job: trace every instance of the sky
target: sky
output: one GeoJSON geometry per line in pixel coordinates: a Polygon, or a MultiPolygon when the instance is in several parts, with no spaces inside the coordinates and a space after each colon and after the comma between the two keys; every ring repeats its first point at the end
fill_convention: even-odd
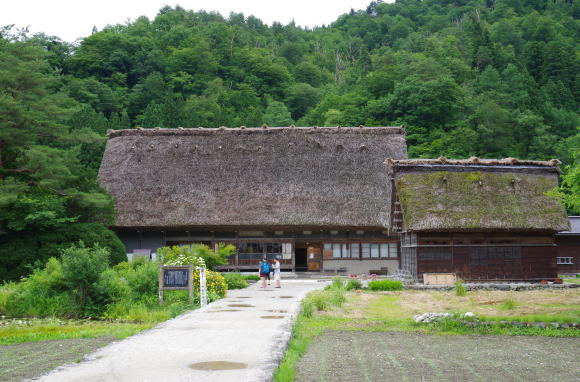
{"type": "Polygon", "coordinates": [[[274,20],[286,24],[294,19],[297,25],[304,26],[328,25],[340,15],[348,12],[352,9],[366,9],[371,0],[181,0],[177,2],[170,0],[50,0],[2,0],[0,7],[0,26],[12,24],[20,28],[29,26],[31,33],[42,32],[51,36],[55,35],[66,41],[73,42],[78,38],[90,35],[94,25],[100,30],[107,25],[123,24],[130,20],[134,20],[143,15],[153,19],[161,7],[179,5],[188,10],[218,11],[227,18],[230,12],[242,13],[246,16],[253,15],[270,25],[274,20]]]}

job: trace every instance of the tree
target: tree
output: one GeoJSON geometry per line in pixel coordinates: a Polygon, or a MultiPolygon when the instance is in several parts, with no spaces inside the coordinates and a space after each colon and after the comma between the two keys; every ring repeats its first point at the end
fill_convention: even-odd
{"type": "Polygon", "coordinates": [[[286,107],[282,102],[275,101],[271,101],[265,111],[265,113],[263,116],[263,120],[267,125],[275,127],[284,126],[289,126],[294,123],[290,113],[286,107]]]}
{"type": "Polygon", "coordinates": [[[291,113],[292,118],[296,120],[305,115],[308,110],[319,102],[321,98],[320,92],[309,84],[303,83],[299,83],[291,86],[288,90],[286,97],[286,104],[291,113]]]}

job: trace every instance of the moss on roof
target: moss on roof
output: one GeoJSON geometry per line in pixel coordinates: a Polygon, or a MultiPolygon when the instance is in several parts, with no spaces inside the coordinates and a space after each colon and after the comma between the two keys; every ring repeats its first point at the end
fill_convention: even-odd
{"type": "Polygon", "coordinates": [[[546,194],[557,185],[557,178],[553,176],[477,171],[458,172],[446,171],[406,173],[397,177],[396,183],[402,208],[405,228],[410,231],[550,231],[555,232],[568,229],[568,223],[564,209],[559,202],[546,194]]]}

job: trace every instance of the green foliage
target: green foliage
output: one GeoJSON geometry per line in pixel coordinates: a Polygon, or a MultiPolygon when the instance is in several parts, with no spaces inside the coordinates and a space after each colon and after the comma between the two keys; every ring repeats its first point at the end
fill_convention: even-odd
{"type": "Polygon", "coordinates": [[[368,283],[368,288],[373,291],[395,291],[402,290],[403,286],[402,282],[394,280],[373,280],[368,283]]]}
{"type": "Polygon", "coordinates": [[[343,280],[340,276],[337,276],[333,277],[331,284],[326,287],[325,289],[342,289],[344,288],[344,284],[343,280]]]}
{"type": "Polygon", "coordinates": [[[195,266],[204,266],[211,270],[215,270],[220,265],[227,264],[228,258],[230,256],[235,252],[235,245],[219,243],[217,252],[214,252],[209,246],[202,244],[198,244],[183,246],[162,247],[157,252],[161,257],[162,261],[166,264],[171,265],[187,265],[192,264],[195,266]]]}
{"type": "Polygon", "coordinates": [[[110,254],[109,260],[110,264],[115,264],[126,260],[125,247],[116,234],[100,224],[94,223],[74,223],[43,230],[26,230],[18,232],[10,232],[5,235],[0,235],[0,280],[16,280],[28,274],[35,268],[42,267],[47,260],[52,257],[60,257],[61,251],[69,247],[71,243],[82,241],[88,246],[96,244],[108,250],[110,254]]]}
{"type": "Polygon", "coordinates": [[[457,280],[455,283],[455,292],[457,296],[463,297],[467,295],[467,291],[464,282],[461,280],[457,280]]]}
{"type": "Polygon", "coordinates": [[[261,278],[257,275],[245,275],[243,276],[245,280],[250,280],[259,281],[260,279],[261,278]]]}
{"type": "Polygon", "coordinates": [[[99,305],[103,304],[106,292],[101,290],[98,286],[102,273],[107,269],[109,254],[108,250],[97,245],[93,247],[86,247],[82,241],[62,251],[61,262],[62,276],[63,282],[67,290],[71,293],[82,312],[89,312],[94,309],[98,313],[99,305]]]}
{"type": "Polygon", "coordinates": [[[352,278],[347,281],[345,288],[348,291],[362,289],[362,282],[358,279],[357,279],[352,278]]]}
{"type": "Polygon", "coordinates": [[[222,273],[223,276],[227,284],[227,289],[241,289],[245,288],[249,285],[244,277],[238,272],[230,272],[226,273],[222,273]]]}
{"type": "Polygon", "coordinates": [[[506,298],[508,299],[504,299],[500,305],[499,308],[503,310],[513,310],[517,305],[516,301],[512,298],[506,298]]]}

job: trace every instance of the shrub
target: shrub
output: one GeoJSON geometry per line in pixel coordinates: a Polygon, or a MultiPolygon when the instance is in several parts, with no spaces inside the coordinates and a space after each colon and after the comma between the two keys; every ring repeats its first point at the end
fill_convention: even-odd
{"type": "Polygon", "coordinates": [[[161,256],[164,263],[170,265],[185,265],[192,264],[196,266],[205,266],[207,269],[215,271],[216,267],[227,263],[227,258],[235,252],[235,247],[230,244],[219,244],[217,253],[213,251],[207,245],[197,244],[198,245],[163,247],[156,252],[161,256]]]}
{"type": "Polygon", "coordinates": [[[224,278],[227,284],[227,288],[230,289],[241,289],[245,288],[249,285],[245,278],[238,272],[231,272],[229,273],[223,273],[224,278]]]}
{"type": "Polygon", "coordinates": [[[462,297],[467,295],[467,291],[465,285],[462,280],[459,280],[455,282],[455,289],[456,295],[462,297]]]}
{"type": "MultiPolygon", "coordinates": [[[[210,291],[221,298],[225,296],[227,291],[227,286],[226,282],[224,278],[220,273],[208,270],[206,270],[206,283],[208,294],[208,299],[210,291]]],[[[199,293],[199,270],[196,269],[194,272],[194,276],[193,280],[194,286],[194,292],[197,296],[199,293]]]]}
{"type": "Polygon", "coordinates": [[[348,291],[352,290],[361,289],[362,287],[362,283],[360,280],[356,279],[349,279],[346,284],[345,289],[348,291]]]}
{"type": "Polygon", "coordinates": [[[63,282],[74,297],[81,310],[85,311],[94,309],[95,307],[90,305],[102,303],[100,293],[103,290],[97,286],[101,275],[108,267],[109,251],[96,244],[92,247],[86,247],[82,241],[62,251],[61,261],[63,282]]]}
{"type": "Polygon", "coordinates": [[[369,282],[368,287],[370,290],[375,291],[396,291],[401,290],[403,289],[403,285],[401,281],[393,280],[374,280],[369,282]]]}
{"type": "Polygon", "coordinates": [[[124,246],[115,233],[101,224],[93,223],[76,223],[64,225],[43,231],[34,231],[28,230],[20,232],[10,232],[4,235],[0,235],[0,281],[5,280],[15,281],[30,274],[35,269],[42,269],[50,257],[60,258],[61,252],[75,242],[82,241],[88,246],[97,244],[102,248],[106,248],[110,253],[109,264],[113,265],[127,260],[124,246]]]}
{"type": "Polygon", "coordinates": [[[245,275],[243,276],[245,280],[249,280],[258,281],[260,280],[260,277],[257,275],[253,274],[251,275],[245,275]]]}

